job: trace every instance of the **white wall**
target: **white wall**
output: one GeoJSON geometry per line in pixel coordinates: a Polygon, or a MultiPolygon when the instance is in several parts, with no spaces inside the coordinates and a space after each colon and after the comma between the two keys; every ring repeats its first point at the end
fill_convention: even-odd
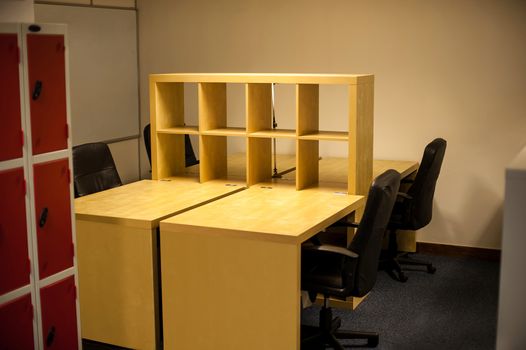
{"type": "Polygon", "coordinates": [[[522,349],[526,344],[526,334],[524,330],[524,315],[526,311],[526,302],[524,298],[526,294],[526,278],[524,272],[524,247],[526,247],[526,237],[525,233],[526,221],[526,146],[506,170],[506,183],[504,211],[504,220],[499,299],[499,309],[497,339],[497,349],[501,350],[512,349],[522,349]]]}
{"type": "MultiPolygon", "coordinates": [[[[375,92],[375,158],[419,160],[426,143],[439,136],[449,141],[436,195],[434,218],[431,224],[420,232],[419,241],[492,248],[500,248],[504,186],[504,168],[526,142],[525,88],[526,72],[526,2],[521,0],[447,0],[443,1],[339,0],[316,1],[312,0],[205,0],[153,1],[139,0],[138,4],[139,14],[139,48],[142,126],[148,122],[149,107],[147,76],[151,73],[196,72],[231,72],[374,73],[376,77],[375,92]]],[[[333,145],[330,149],[322,149],[322,155],[344,153],[343,149],[333,145]]],[[[327,100],[322,100],[328,109],[343,114],[327,100]]],[[[143,151],[141,164],[148,164],[143,151]]]]}
{"type": "MultiPolygon", "coordinates": [[[[72,136],[73,146],[90,142],[126,140],[109,144],[122,182],[126,183],[137,181],[140,176],[138,143],[140,139],[127,139],[140,134],[138,122],[138,87],[136,13],[134,9],[101,8],[85,6],[39,4],[35,6],[35,17],[38,22],[64,23],[68,25],[71,118],[72,118],[72,136]]],[[[126,2],[114,0],[115,4],[125,6],[126,2]]],[[[66,0],[72,4],[80,3],[78,1],[66,0]]]]}

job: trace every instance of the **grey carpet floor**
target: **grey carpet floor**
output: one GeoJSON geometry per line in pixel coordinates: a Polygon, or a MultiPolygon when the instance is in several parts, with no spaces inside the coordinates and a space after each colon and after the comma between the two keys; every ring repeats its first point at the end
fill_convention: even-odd
{"type": "MultiPolygon", "coordinates": [[[[469,349],[480,350],[495,349],[499,274],[499,263],[472,259],[419,255],[430,261],[438,268],[434,275],[418,271],[407,271],[408,280],[405,284],[393,280],[384,272],[380,272],[375,286],[372,291],[358,308],[354,311],[334,309],[334,315],[342,318],[342,329],[379,332],[381,340],[377,349],[421,349],[425,350],[444,349],[469,349]]],[[[319,306],[303,310],[302,323],[316,325],[318,321],[319,306]]]]}

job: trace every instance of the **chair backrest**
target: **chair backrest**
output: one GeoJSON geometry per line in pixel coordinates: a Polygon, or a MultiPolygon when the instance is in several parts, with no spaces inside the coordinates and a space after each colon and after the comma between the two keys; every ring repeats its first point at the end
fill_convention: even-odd
{"type": "Polygon", "coordinates": [[[199,164],[199,162],[196,157],[192,146],[190,138],[188,134],[185,134],[185,166],[188,167],[194,165],[199,164]]]}
{"type": "MultiPolygon", "coordinates": [[[[193,149],[189,135],[185,133],[185,166],[188,167],[193,165],[200,164],[196,157],[193,149]]],[[[145,146],[148,158],[151,166],[151,127],[148,123],[143,130],[143,134],[145,146]]]]}
{"type": "Polygon", "coordinates": [[[408,204],[402,211],[404,225],[409,229],[417,230],[429,224],[432,218],[433,201],[436,185],[445,153],[447,142],[443,139],[437,138],[426,146],[420,165],[413,184],[409,189],[408,193],[413,199],[409,201],[404,201],[408,204]]]}
{"type": "Polygon", "coordinates": [[[359,257],[354,268],[350,270],[353,274],[351,277],[351,295],[358,296],[362,296],[369,292],[375,284],[377,275],[379,260],[383,239],[399,189],[400,181],[400,174],[394,170],[387,170],[373,181],[369,191],[364,212],[356,233],[349,247],[350,250],[358,254],[359,257]]]}
{"type": "Polygon", "coordinates": [[[123,185],[115,166],[109,147],[104,143],[88,143],[73,147],[72,151],[73,155],[74,181],[75,197],[79,197],[123,185]]]}
{"type": "Polygon", "coordinates": [[[143,136],[145,145],[145,147],[150,164],[151,167],[151,129],[150,124],[147,124],[144,128],[143,132],[143,136]]]}

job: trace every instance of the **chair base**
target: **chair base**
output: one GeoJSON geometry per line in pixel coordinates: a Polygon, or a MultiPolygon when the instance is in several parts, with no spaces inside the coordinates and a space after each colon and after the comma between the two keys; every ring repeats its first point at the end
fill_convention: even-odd
{"type": "Polygon", "coordinates": [[[413,258],[408,255],[411,253],[402,253],[397,255],[394,257],[389,257],[384,263],[384,268],[389,275],[389,276],[395,280],[402,282],[406,282],[408,279],[403,270],[402,265],[421,266],[425,266],[427,269],[427,273],[434,274],[436,271],[436,267],[434,267],[432,263],[424,260],[413,258]]]}
{"type": "Polygon", "coordinates": [[[390,277],[399,282],[405,282],[409,279],[404,273],[401,265],[423,266],[427,266],[427,272],[433,274],[436,272],[436,268],[430,262],[410,257],[410,253],[399,253],[396,236],[396,229],[389,230],[389,244],[386,259],[382,259],[380,263],[380,268],[386,270],[390,277]]]}
{"type": "Polygon", "coordinates": [[[367,341],[365,344],[352,346],[365,346],[373,348],[377,346],[379,342],[379,334],[372,332],[363,332],[339,330],[341,323],[340,317],[332,318],[332,308],[323,306],[320,312],[320,327],[302,326],[301,350],[318,349],[324,349],[328,346],[337,350],[342,350],[349,346],[345,346],[339,343],[338,339],[363,339],[367,341]]]}

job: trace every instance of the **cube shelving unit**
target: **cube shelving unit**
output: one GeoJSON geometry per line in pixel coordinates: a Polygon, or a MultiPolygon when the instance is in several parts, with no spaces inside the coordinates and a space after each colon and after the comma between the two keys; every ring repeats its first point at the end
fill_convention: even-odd
{"type": "Polygon", "coordinates": [[[288,138],[296,141],[296,189],[300,190],[312,187],[324,187],[319,181],[319,141],[324,140],[344,142],[348,143],[348,175],[347,194],[366,194],[372,180],[373,138],[374,75],[369,74],[346,75],[328,74],[154,74],[150,75],[150,108],[152,151],[152,178],[156,179],[183,176],[185,167],[184,134],[198,135],[200,156],[199,181],[204,182],[216,179],[228,179],[227,166],[227,137],[243,137],[246,141],[246,185],[250,186],[270,180],[272,176],[272,138],[288,138]],[[319,87],[323,84],[344,85],[348,87],[348,130],[319,130],[319,87]],[[295,129],[272,129],[272,84],[294,84],[296,89],[295,129]],[[246,127],[228,127],[227,102],[227,86],[230,82],[245,84],[246,127]],[[184,83],[198,83],[198,125],[187,125],[185,121],[191,119],[185,115],[184,100],[184,83]]]}

